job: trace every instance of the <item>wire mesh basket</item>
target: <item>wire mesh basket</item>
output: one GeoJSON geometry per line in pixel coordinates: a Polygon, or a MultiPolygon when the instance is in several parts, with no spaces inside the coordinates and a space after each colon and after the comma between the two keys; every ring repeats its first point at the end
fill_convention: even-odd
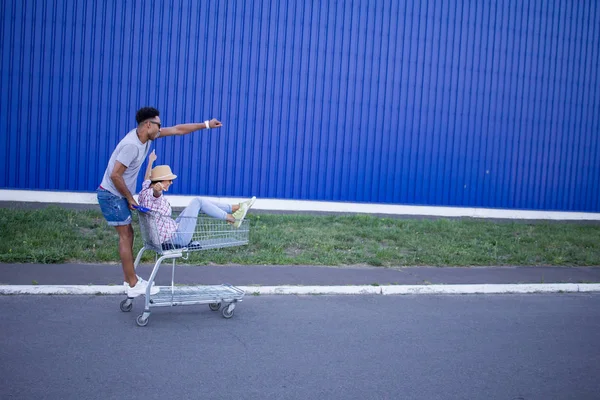
{"type": "Polygon", "coordinates": [[[166,251],[176,250],[184,252],[189,252],[245,245],[249,242],[249,223],[245,219],[237,228],[227,221],[214,218],[201,214],[197,217],[178,217],[178,226],[195,226],[194,231],[178,231],[161,241],[160,227],[173,222],[171,218],[154,211],[138,212],[141,234],[145,247],[161,254],[166,251]],[[184,218],[193,223],[185,223],[184,218]]]}

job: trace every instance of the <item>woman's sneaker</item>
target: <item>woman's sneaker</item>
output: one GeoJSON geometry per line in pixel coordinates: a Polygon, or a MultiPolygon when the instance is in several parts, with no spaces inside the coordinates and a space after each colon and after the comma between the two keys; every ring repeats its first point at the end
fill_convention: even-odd
{"type": "Polygon", "coordinates": [[[233,225],[235,228],[239,228],[245,217],[247,213],[248,207],[248,206],[245,201],[244,203],[240,203],[240,208],[235,212],[231,215],[235,218],[235,223],[234,221],[233,225]]]}
{"type": "MultiPolygon", "coordinates": [[[[127,286],[127,297],[132,298],[137,297],[141,295],[145,295],[148,282],[143,279],[138,277],[138,281],[134,287],[127,286]]],[[[151,290],[151,295],[155,295],[160,291],[159,287],[152,285],[151,290]]]]}
{"type": "Polygon", "coordinates": [[[249,209],[252,207],[256,200],[256,198],[254,195],[252,198],[246,201],[239,203],[240,207],[243,205],[241,204],[246,204],[248,210],[249,209]]]}

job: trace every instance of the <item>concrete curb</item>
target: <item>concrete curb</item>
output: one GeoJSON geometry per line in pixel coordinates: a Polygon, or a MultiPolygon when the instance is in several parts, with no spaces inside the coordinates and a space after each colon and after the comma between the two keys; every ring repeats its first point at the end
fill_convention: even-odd
{"type": "MultiPolygon", "coordinates": [[[[238,286],[249,295],[366,295],[398,295],[431,294],[497,294],[520,293],[561,293],[600,292],[600,283],[586,284],[559,283],[555,284],[470,284],[448,285],[395,285],[375,286],[369,285],[347,286],[238,286]]],[[[0,290],[0,295],[125,295],[125,289],[121,286],[97,285],[1,285],[0,290]]],[[[168,290],[167,286],[164,290],[168,290]]]]}

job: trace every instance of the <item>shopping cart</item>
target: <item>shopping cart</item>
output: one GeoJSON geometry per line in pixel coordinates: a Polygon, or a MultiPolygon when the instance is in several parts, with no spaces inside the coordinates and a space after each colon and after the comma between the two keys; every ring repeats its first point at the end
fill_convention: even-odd
{"type": "MultiPolygon", "coordinates": [[[[244,245],[248,244],[249,228],[248,220],[244,220],[237,230],[225,221],[201,215],[196,218],[195,231],[181,234],[161,243],[160,236],[158,228],[164,218],[169,218],[158,213],[142,207],[138,207],[139,223],[143,241],[143,246],[137,255],[134,265],[136,269],[145,251],[153,251],[156,255],[156,260],[148,284],[145,295],[145,305],[143,313],[137,317],[136,322],[139,326],[147,326],[152,307],[159,307],[183,305],[207,304],[212,311],[221,311],[223,318],[229,318],[233,316],[236,303],[242,301],[245,294],[243,290],[229,284],[187,287],[183,286],[175,286],[175,269],[176,259],[180,258],[187,259],[190,252],[244,245]],[[166,260],[172,260],[172,269],[171,286],[160,287],[160,291],[153,295],[149,294],[161,264],[166,260]],[[184,245],[180,242],[183,237],[192,239],[184,245]]],[[[128,312],[132,310],[134,298],[128,297],[120,303],[120,307],[123,312],[128,312]]]]}

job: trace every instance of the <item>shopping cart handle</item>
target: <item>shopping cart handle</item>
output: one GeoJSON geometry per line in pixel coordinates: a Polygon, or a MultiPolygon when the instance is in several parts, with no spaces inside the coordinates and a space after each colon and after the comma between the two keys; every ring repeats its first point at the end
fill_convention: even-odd
{"type": "Polygon", "coordinates": [[[148,213],[152,209],[145,207],[133,205],[133,208],[139,211],[140,212],[144,213],[148,213]]]}

